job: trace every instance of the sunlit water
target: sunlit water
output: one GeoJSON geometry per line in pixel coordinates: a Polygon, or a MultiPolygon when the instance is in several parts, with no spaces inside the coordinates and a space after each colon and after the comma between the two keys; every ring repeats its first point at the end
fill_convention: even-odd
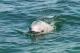
{"type": "Polygon", "coordinates": [[[0,53],[80,53],[80,0],[0,0],[0,53]],[[33,21],[41,17],[46,16],[55,16],[55,15],[57,16],[55,20],[57,21],[61,21],[57,24],[56,24],[58,29],[52,34],[45,34],[43,38],[41,37],[39,37],[43,39],[39,39],[35,40],[31,38],[27,35],[22,34],[15,31],[14,29],[19,29],[23,31],[28,31],[28,28],[33,21]]]}

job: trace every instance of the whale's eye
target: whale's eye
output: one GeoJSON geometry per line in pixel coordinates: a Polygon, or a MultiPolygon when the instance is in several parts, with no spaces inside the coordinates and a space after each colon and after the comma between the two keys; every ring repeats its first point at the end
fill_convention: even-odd
{"type": "Polygon", "coordinates": [[[44,32],[44,30],[40,31],[43,32],[44,32]]]}

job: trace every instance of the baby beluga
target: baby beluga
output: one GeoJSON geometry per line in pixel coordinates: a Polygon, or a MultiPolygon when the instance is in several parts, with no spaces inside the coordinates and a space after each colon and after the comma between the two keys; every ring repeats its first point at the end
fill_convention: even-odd
{"type": "Polygon", "coordinates": [[[47,23],[41,20],[38,20],[34,21],[31,25],[29,30],[32,32],[37,32],[43,34],[48,33],[54,29],[54,27],[47,23]]]}

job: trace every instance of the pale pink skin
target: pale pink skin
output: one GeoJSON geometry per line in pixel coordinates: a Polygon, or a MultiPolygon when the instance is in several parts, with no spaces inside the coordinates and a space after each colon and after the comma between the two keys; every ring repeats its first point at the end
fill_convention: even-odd
{"type": "Polygon", "coordinates": [[[53,30],[53,27],[49,24],[45,22],[38,20],[39,21],[34,21],[31,25],[31,31],[43,33],[47,33],[53,30]]]}

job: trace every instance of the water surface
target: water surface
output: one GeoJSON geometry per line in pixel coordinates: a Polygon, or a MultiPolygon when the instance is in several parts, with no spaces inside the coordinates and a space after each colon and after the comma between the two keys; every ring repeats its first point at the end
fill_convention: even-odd
{"type": "Polygon", "coordinates": [[[0,53],[80,53],[80,0],[0,0],[0,53]],[[60,26],[57,27],[61,29],[60,30],[55,32],[54,34],[46,34],[44,38],[42,39],[37,40],[33,40],[27,36],[21,35],[23,34],[18,33],[14,30],[12,29],[20,29],[24,31],[28,31],[28,28],[33,21],[43,16],[55,16],[53,15],[57,15],[56,21],[57,20],[62,22],[58,24],[61,24],[61,28],[60,26]]]}

